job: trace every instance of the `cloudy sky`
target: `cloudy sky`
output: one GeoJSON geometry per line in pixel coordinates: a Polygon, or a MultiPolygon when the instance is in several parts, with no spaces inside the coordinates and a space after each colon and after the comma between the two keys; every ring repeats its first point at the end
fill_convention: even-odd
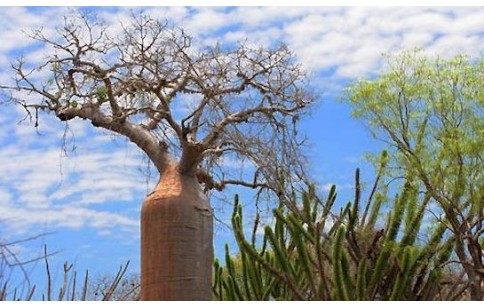
{"type": "MultiPolygon", "coordinates": [[[[382,147],[370,137],[363,124],[351,119],[349,108],[339,101],[344,86],[358,78],[374,78],[383,67],[382,54],[408,49],[420,48],[430,55],[446,57],[458,53],[465,53],[474,57],[481,55],[484,50],[484,8],[391,7],[144,7],[146,13],[169,21],[184,29],[194,37],[198,45],[231,44],[243,41],[256,45],[269,46],[283,42],[288,45],[311,76],[313,88],[321,95],[311,116],[303,122],[303,128],[309,138],[311,147],[308,153],[312,160],[315,179],[323,190],[333,182],[343,190],[351,190],[354,168],[360,167],[369,172],[362,157],[365,152],[378,150],[382,147]]],[[[131,260],[135,271],[138,265],[139,227],[138,217],[141,202],[156,180],[156,174],[149,172],[146,161],[133,145],[123,139],[89,127],[80,121],[72,121],[68,127],[49,116],[41,115],[39,127],[37,131],[23,110],[4,104],[0,108],[0,241],[9,241],[45,232],[51,234],[29,244],[17,245],[16,250],[23,256],[35,255],[46,242],[52,251],[61,251],[56,257],[59,262],[74,262],[81,268],[89,267],[95,271],[113,272],[123,262],[131,260]]],[[[62,16],[69,13],[69,8],[2,7],[0,11],[0,84],[11,84],[10,62],[22,55],[27,60],[38,64],[50,51],[26,37],[25,33],[42,27],[46,33],[53,34],[63,21],[62,16]]],[[[120,22],[127,20],[131,11],[139,8],[84,8],[87,12],[95,12],[113,29],[119,29],[120,22]]],[[[216,232],[216,250],[218,255],[228,238],[228,230],[218,225],[216,232]]],[[[219,209],[217,215],[224,217],[224,209],[219,209]]]]}

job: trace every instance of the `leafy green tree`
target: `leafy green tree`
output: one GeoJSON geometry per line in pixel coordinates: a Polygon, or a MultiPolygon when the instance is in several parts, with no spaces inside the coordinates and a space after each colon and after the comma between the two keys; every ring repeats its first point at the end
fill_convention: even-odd
{"type": "Polygon", "coordinates": [[[484,92],[482,88],[484,84],[484,62],[482,58],[474,59],[461,55],[448,59],[433,59],[423,56],[418,50],[388,57],[388,68],[374,80],[362,80],[349,87],[346,94],[347,101],[353,106],[355,117],[364,121],[375,136],[385,142],[391,150],[390,161],[395,177],[415,177],[420,188],[426,191],[438,207],[436,214],[452,233],[455,240],[455,252],[469,282],[472,300],[484,300],[484,257],[482,237],[484,233],[484,174],[483,170],[484,136],[484,92]]]}

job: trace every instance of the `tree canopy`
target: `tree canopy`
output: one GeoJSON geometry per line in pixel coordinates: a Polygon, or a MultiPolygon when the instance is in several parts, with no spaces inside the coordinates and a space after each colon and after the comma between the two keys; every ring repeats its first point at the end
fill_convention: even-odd
{"type": "Polygon", "coordinates": [[[291,51],[284,44],[274,48],[257,48],[241,43],[231,47],[213,46],[201,46],[183,30],[172,26],[168,22],[141,15],[134,14],[128,24],[122,24],[119,31],[105,26],[99,18],[76,13],[65,18],[64,26],[53,36],[38,30],[32,32],[31,37],[43,44],[50,53],[46,61],[39,64],[22,58],[13,64],[16,83],[0,87],[8,91],[12,101],[24,107],[38,126],[38,111],[53,112],[62,122],[77,118],[90,121],[93,126],[100,127],[125,136],[143,150],[160,172],[168,165],[178,162],[180,172],[197,176],[207,189],[222,189],[228,184],[237,184],[249,187],[275,190],[280,183],[278,177],[283,174],[287,181],[303,173],[296,126],[305,109],[314,99],[304,72],[296,62],[291,51]],[[231,177],[224,166],[224,160],[227,156],[233,159],[245,158],[256,168],[255,175],[231,177]]]}
{"type": "Polygon", "coordinates": [[[484,265],[482,236],[484,231],[484,173],[482,169],[484,148],[484,93],[481,88],[484,83],[484,62],[482,58],[474,59],[461,55],[448,59],[432,59],[425,57],[419,52],[405,52],[388,58],[388,70],[375,79],[359,81],[347,90],[347,98],[354,109],[354,116],[365,121],[374,135],[385,142],[393,152],[390,162],[394,169],[393,177],[411,175],[416,177],[420,186],[428,192],[440,209],[434,213],[452,232],[456,239],[456,252],[473,288],[473,299],[482,299],[484,292],[481,287],[484,280],[484,265]]]}

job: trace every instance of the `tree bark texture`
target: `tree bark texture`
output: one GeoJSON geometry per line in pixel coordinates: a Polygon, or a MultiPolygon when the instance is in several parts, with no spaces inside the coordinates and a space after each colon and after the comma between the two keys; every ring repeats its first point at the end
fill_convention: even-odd
{"type": "Polygon", "coordinates": [[[213,258],[213,213],[207,198],[195,177],[180,174],[175,166],[170,166],[165,169],[155,190],[147,196],[143,204],[141,214],[141,300],[212,300],[212,290],[211,286],[213,258]]]}

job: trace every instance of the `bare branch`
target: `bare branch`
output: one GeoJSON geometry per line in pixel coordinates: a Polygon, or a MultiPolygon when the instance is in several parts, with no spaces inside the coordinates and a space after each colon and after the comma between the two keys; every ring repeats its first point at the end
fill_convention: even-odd
{"type": "Polygon", "coordinates": [[[208,175],[224,180],[220,181],[206,180],[207,188],[220,189],[230,184],[276,190],[282,177],[292,183],[305,176],[301,163],[295,163],[304,157],[298,149],[302,139],[297,138],[296,124],[314,98],[308,90],[306,76],[286,46],[282,45],[276,48],[250,48],[243,44],[230,48],[220,46],[195,48],[189,35],[167,23],[144,15],[132,15],[130,22],[121,25],[121,33],[114,34],[106,29],[99,18],[80,14],[65,18],[64,27],[60,28],[55,39],[40,31],[33,31],[32,38],[52,48],[54,52],[45,62],[32,70],[26,70],[23,60],[14,66],[17,84],[0,86],[12,94],[11,101],[22,105],[26,110],[54,112],[61,121],[68,121],[77,117],[91,121],[93,126],[100,127],[126,136],[146,153],[161,173],[165,164],[178,164],[178,172],[195,177],[201,165],[208,175]],[[244,175],[239,178],[227,177],[227,170],[217,161],[234,155],[244,158],[259,169],[257,181],[252,181],[251,175],[244,175]],[[48,80],[40,82],[32,75],[39,72],[47,75],[48,80]],[[31,95],[27,102],[23,96],[15,97],[18,93],[31,95]]]}

